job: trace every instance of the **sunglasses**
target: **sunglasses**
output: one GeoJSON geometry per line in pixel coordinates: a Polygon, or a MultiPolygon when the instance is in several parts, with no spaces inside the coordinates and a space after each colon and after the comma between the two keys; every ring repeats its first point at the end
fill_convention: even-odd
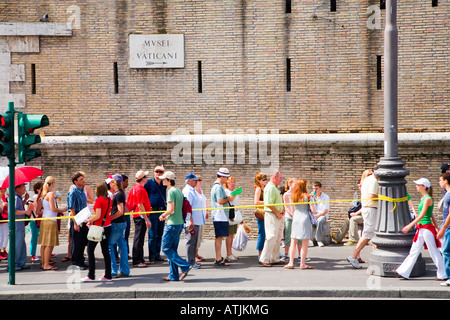
{"type": "Polygon", "coordinates": [[[162,174],[165,172],[161,170],[155,170],[154,172],[157,173],[162,174]]]}

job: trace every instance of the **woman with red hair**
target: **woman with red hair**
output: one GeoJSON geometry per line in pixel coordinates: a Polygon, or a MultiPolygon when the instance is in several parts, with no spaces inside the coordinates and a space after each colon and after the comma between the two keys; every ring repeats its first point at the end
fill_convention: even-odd
{"type": "Polygon", "coordinates": [[[294,214],[291,229],[291,242],[289,256],[289,263],[283,267],[286,269],[294,269],[294,258],[298,240],[301,240],[301,254],[300,269],[313,269],[311,265],[306,265],[306,259],[309,242],[309,240],[313,238],[313,233],[312,224],[310,218],[310,209],[313,214],[316,212],[314,204],[305,203],[310,201],[310,196],[307,191],[307,180],[303,179],[299,179],[295,185],[290,198],[294,204],[294,214]]]}

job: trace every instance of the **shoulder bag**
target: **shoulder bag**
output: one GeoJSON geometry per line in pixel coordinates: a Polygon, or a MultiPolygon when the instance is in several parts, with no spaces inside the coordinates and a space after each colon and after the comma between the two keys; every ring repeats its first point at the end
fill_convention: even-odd
{"type": "Polygon", "coordinates": [[[99,242],[103,239],[104,230],[103,226],[106,219],[106,216],[108,212],[110,203],[110,199],[108,196],[108,204],[107,209],[102,222],[101,226],[98,226],[94,224],[89,227],[88,235],[87,236],[88,241],[99,242]]]}

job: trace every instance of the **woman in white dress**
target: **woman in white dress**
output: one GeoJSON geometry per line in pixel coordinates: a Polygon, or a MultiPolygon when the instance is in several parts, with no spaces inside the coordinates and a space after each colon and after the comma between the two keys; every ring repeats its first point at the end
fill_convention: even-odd
{"type": "MultiPolygon", "coordinates": [[[[298,240],[302,240],[301,249],[301,254],[300,269],[313,269],[313,267],[305,264],[309,242],[309,240],[313,238],[312,224],[310,218],[309,209],[314,215],[316,210],[314,204],[301,203],[299,204],[294,204],[294,214],[291,229],[291,242],[289,256],[289,263],[283,267],[286,269],[294,269],[294,262],[295,252],[298,240]]],[[[310,196],[307,192],[307,180],[303,179],[299,179],[295,185],[291,197],[292,203],[306,202],[310,202],[310,196]]]]}
{"type": "Polygon", "coordinates": [[[48,218],[41,221],[38,244],[41,244],[41,248],[42,270],[57,270],[57,267],[52,266],[50,260],[53,247],[59,245],[59,237],[57,221],[56,219],[50,219],[57,217],[58,213],[63,213],[67,211],[67,207],[63,208],[56,208],[56,196],[53,191],[55,184],[55,178],[49,175],[46,179],[42,188],[42,193],[38,196],[42,199],[43,213],[42,218],[48,218]]]}

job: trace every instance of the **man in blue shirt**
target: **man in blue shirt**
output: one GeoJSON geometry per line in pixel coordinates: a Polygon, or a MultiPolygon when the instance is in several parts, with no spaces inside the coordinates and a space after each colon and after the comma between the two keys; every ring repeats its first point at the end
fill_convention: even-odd
{"type": "Polygon", "coordinates": [[[444,260],[445,270],[448,280],[441,285],[446,286],[450,286],[450,216],[449,212],[450,204],[450,173],[442,173],[439,179],[439,186],[445,190],[445,194],[443,198],[439,204],[442,208],[443,218],[443,223],[437,235],[438,240],[442,238],[442,252],[444,260]]]}
{"type": "Polygon", "coordinates": [[[162,237],[164,230],[165,221],[160,221],[159,217],[166,209],[166,193],[167,187],[162,184],[160,177],[164,174],[165,170],[162,165],[157,165],[154,170],[154,178],[148,180],[144,187],[148,194],[152,209],[152,211],[161,211],[163,212],[149,214],[149,218],[152,226],[148,230],[148,241],[149,261],[151,264],[157,261],[163,261],[160,254],[162,237]]]}
{"type": "MultiPolygon", "coordinates": [[[[87,240],[88,228],[85,223],[78,225],[75,222],[73,218],[70,221],[71,246],[72,254],[72,265],[79,266],[82,270],[86,270],[89,267],[85,264],[84,251],[87,245],[87,240]]],[[[74,185],[69,192],[67,200],[68,202],[68,207],[71,216],[75,216],[78,212],[87,207],[87,198],[85,190],[84,191],[85,181],[83,176],[79,171],[72,176],[72,181],[74,185]]]]}
{"type": "MultiPolygon", "coordinates": [[[[190,213],[186,218],[185,232],[186,246],[186,260],[191,264],[194,269],[197,269],[201,267],[200,263],[195,263],[195,256],[197,247],[200,225],[205,225],[205,220],[203,214],[203,212],[199,210],[192,211],[192,220],[194,225],[192,228],[189,223],[190,217],[190,213]]],[[[203,209],[203,201],[199,194],[196,192],[195,188],[198,182],[199,178],[195,174],[191,172],[186,175],[185,179],[186,185],[182,191],[183,195],[189,202],[193,210],[194,209],[203,209]]]]}
{"type": "MultiPolygon", "coordinates": [[[[16,221],[15,224],[15,270],[18,271],[30,268],[25,265],[27,256],[26,255],[25,230],[25,221],[16,221]]],[[[22,197],[26,192],[26,185],[22,184],[15,187],[15,218],[19,220],[20,219],[25,219],[26,216],[31,216],[31,210],[25,210],[22,197]]]]}

